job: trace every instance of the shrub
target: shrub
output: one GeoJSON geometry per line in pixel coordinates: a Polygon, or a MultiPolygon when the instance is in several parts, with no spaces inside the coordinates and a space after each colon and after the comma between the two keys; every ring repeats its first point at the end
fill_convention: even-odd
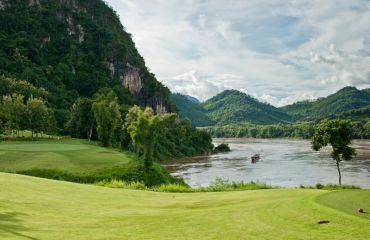
{"type": "Polygon", "coordinates": [[[217,179],[213,182],[207,187],[202,187],[198,189],[197,190],[197,191],[206,192],[211,192],[232,191],[251,190],[266,189],[272,189],[273,187],[267,184],[255,182],[244,183],[243,181],[239,182],[231,182],[228,180],[224,180],[220,178],[215,178],[217,179]]]}
{"type": "Polygon", "coordinates": [[[179,184],[162,184],[157,188],[153,189],[156,191],[161,192],[172,192],[183,193],[191,192],[195,191],[191,188],[187,186],[179,184]]]}
{"type": "Polygon", "coordinates": [[[143,164],[136,162],[131,162],[125,165],[117,167],[98,170],[94,172],[76,173],[71,172],[63,171],[59,169],[33,169],[18,171],[15,173],[26,175],[44,178],[67,181],[81,183],[94,184],[98,182],[106,181],[113,185],[115,184],[119,185],[121,183],[113,181],[138,182],[142,183],[146,186],[158,186],[162,184],[179,183],[180,181],[176,178],[172,177],[165,169],[155,162],[152,167],[148,170],[144,168],[143,164]]]}
{"type": "Polygon", "coordinates": [[[361,189],[360,187],[353,185],[349,185],[341,184],[343,185],[333,184],[329,184],[325,185],[321,185],[324,186],[320,189],[329,190],[337,190],[354,189],[361,189]]]}
{"type": "Polygon", "coordinates": [[[343,185],[335,184],[329,184],[325,185],[320,183],[318,183],[314,186],[308,186],[300,185],[299,188],[306,189],[314,189],[331,190],[337,190],[354,189],[361,189],[360,187],[353,185],[349,185],[341,184],[343,185]]]}
{"type": "Polygon", "coordinates": [[[120,180],[118,180],[114,179],[109,181],[107,180],[100,181],[96,183],[95,184],[95,185],[100,186],[108,187],[113,188],[124,188],[124,187],[126,183],[120,180]]]}
{"type": "Polygon", "coordinates": [[[113,188],[134,189],[137,190],[147,190],[147,188],[143,182],[127,182],[120,180],[112,179],[114,180],[107,181],[109,180],[98,181],[100,182],[95,183],[95,185],[100,186],[108,187],[113,188]]]}
{"type": "Polygon", "coordinates": [[[225,143],[222,143],[220,144],[216,147],[214,148],[213,153],[228,152],[230,152],[231,151],[229,145],[225,143]]]}

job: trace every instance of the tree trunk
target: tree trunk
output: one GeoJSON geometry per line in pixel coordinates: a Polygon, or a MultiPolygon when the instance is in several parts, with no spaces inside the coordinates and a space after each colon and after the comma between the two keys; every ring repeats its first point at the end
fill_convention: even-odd
{"type": "Polygon", "coordinates": [[[88,140],[91,141],[92,134],[93,126],[90,126],[89,132],[88,135],[88,140]]]}
{"type": "Polygon", "coordinates": [[[342,183],[341,178],[341,173],[338,159],[336,162],[336,164],[339,176],[339,185],[343,184],[342,183]]]}

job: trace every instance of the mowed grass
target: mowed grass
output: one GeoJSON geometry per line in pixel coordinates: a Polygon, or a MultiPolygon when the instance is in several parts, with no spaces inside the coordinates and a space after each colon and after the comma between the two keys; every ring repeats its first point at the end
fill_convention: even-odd
{"type": "MultiPolygon", "coordinates": [[[[321,195],[317,199],[318,202],[324,205],[347,213],[353,215],[361,217],[370,220],[370,190],[346,190],[344,191],[336,191],[321,195]],[[363,208],[365,211],[365,213],[358,213],[356,210],[359,208],[363,208]]],[[[369,238],[370,240],[370,235],[369,238]]]]}
{"type": "Polygon", "coordinates": [[[83,140],[52,140],[48,141],[38,141],[0,142],[0,171],[11,172],[33,169],[57,169],[80,173],[94,171],[103,168],[108,168],[117,166],[121,166],[135,159],[134,155],[126,152],[122,153],[112,149],[103,148],[83,140]]]}
{"type": "MultiPolygon", "coordinates": [[[[358,239],[369,239],[370,233],[370,221],[366,219],[320,204],[316,200],[323,196],[328,197],[327,191],[311,189],[280,189],[211,193],[162,193],[146,191],[117,189],[57,181],[4,173],[0,173],[0,239],[136,239],[244,239],[294,240],[299,239],[334,239],[339,240],[358,239]],[[321,225],[316,222],[326,220],[331,223],[321,225]]],[[[360,190],[364,193],[359,198],[369,199],[370,194],[369,190],[360,190]]],[[[337,199],[334,194],[333,200],[337,199]]]]}

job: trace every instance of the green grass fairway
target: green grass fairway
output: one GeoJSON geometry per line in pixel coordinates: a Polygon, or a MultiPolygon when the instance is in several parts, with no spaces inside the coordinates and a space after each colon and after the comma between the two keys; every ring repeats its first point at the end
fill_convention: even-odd
{"type": "Polygon", "coordinates": [[[106,168],[123,165],[134,159],[134,155],[127,153],[123,153],[110,149],[100,147],[81,140],[52,140],[48,141],[0,142],[0,171],[18,171],[36,168],[41,169],[55,169],[66,170],[72,172],[88,172],[103,168],[106,168]]]}
{"type": "MultiPolygon", "coordinates": [[[[315,198],[323,196],[328,197],[327,191],[308,189],[281,189],[212,193],[191,193],[179,194],[132,190],[116,189],[35,178],[25,176],[0,173],[0,239],[50,239],[55,240],[64,239],[141,239],[157,239],[161,240],[170,239],[219,239],[294,240],[298,239],[323,240],[347,240],[351,239],[366,240],[370,239],[370,220],[355,216],[318,203],[315,198]],[[321,220],[327,220],[331,223],[320,225],[316,223],[321,220]]],[[[354,196],[366,199],[370,199],[370,190],[361,190],[363,194],[354,196]]],[[[333,200],[337,199],[334,193],[333,200]]]]}
{"type": "MultiPolygon", "coordinates": [[[[347,190],[345,191],[339,191],[331,192],[322,195],[317,198],[318,202],[326,206],[357,216],[365,218],[370,220],[370,190],[347,190]],[[356,211],[359,208],[363,208],[365,210],[365,214],[361,214],[356,211]]],[[[370,240],[370,235],[369,238],[370,240]]]]}

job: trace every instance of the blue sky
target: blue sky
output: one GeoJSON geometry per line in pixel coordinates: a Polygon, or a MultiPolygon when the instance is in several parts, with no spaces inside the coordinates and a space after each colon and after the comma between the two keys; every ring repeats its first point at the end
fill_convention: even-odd
{"type": "Polygon", "coordinates": [[[117,11],[126,30],[131,33],[139,51],[144,57],[147,65],[156,76],[174,92],[185,93],[204,100],[226,89],[237,89],[276,106],[282,106],[299,100],[316,98],[330,94],[345,86],[351,85],[360,88],[370,87],[370,0],[298,0],[294,1],[280,0],[263,1],[259,0],[236,0],[230,1],[222,0],[108,0],[107,2],[117,11]]]}

